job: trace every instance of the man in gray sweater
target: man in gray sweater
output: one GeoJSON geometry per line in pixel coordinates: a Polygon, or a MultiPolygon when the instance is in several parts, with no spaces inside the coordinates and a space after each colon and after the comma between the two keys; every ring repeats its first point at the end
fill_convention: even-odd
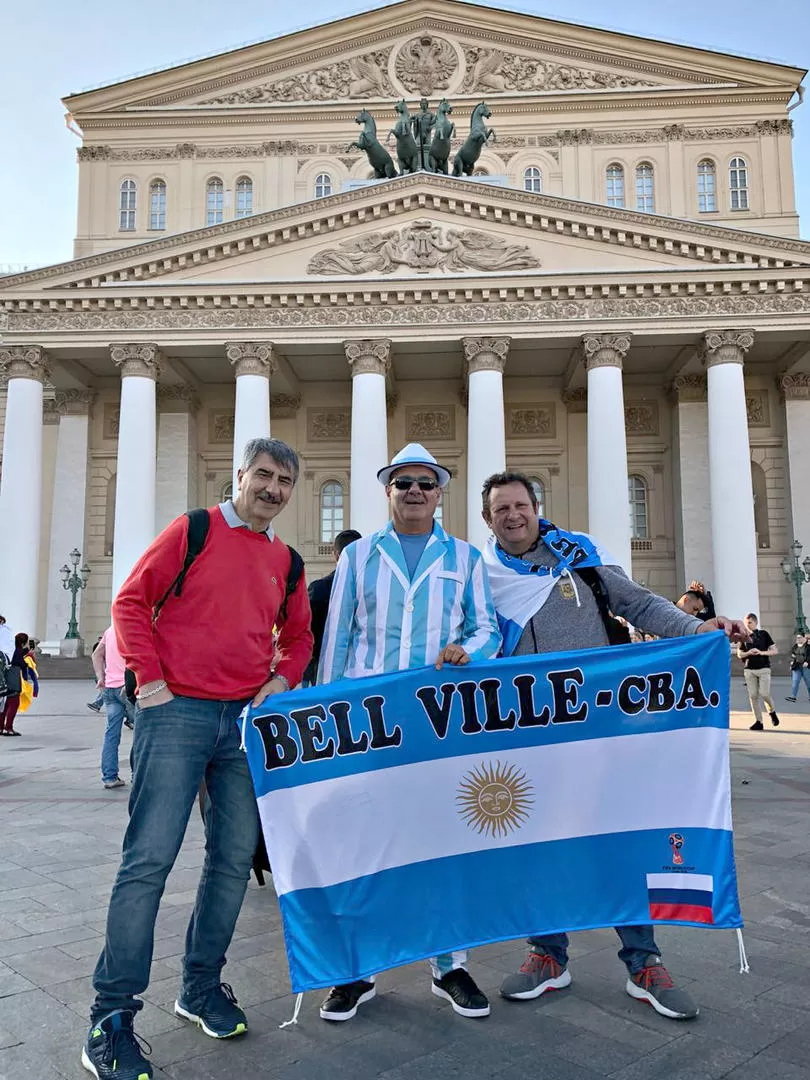
{"type": "MultiPolygon", "coordinates": [[[[659,637],[682,636],[722,629],[735,641],[748,637],[744,624],[720,616],[703,622],[631,580],[619,566],[608,564],[595,539],[564,532],[538,517],[538,505],[530,479],[514,471],[489,476],[483,487],[483,517],[495,536],[498,563],[491,563],[490,583],[497,612],[512,617],[505,609],[515,602],[516,589],[525,593],[535,583],[538,608],[526,621],[511,655],[591,649],[620,641],[621,630],[611,614],[619,615],[638,628],[659,637]],[[579,539],[581,561],[573,559],[579,539]]],[[[648,1003],[662,1015],[675,1019],[695,1018],[699,1009],[685,990],[677,989],[662,962],[651,925],[616,927],[622,946],[618,955],[628,969],[627,993],[648,1003]]],[[[529,952],[519,972],[504,979],[500,994],[511,1000],[527,1000],[569,985],[567,933],[529,937],[529,952]]]]}

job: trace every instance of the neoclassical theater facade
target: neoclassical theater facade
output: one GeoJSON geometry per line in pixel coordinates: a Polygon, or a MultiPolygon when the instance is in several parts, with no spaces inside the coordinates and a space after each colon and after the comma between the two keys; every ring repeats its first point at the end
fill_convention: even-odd
{"type": "Polygon", "coordinates": [[[215,503],[231,491],[235,464],[248,437],[269,432],[298,448],[302,478],[278,533],[302,552],[311,577],[330,570],[332,536],[344,526],[369,531],[385,523],[388,509],[375,472],[403,443],[421,441],[453,472],[441,513],[446,529],[481,544],[480,483],[488,473],[511,465],[532,475],[546,515],[565,527],[594,532],[638,580],[673,598],[693,576],[706,580],[729,615],[756,609],[781,645],[791,636],[794,596],[778,565],[795,536],[810,549],[810,243],[801,242],[794,200],[791,114],[805,70],[446,0],[406,0],[388,7],[65,98],[80,144],[78,217],[73,261],[0,278],[0,423],[2,434],[0,609],[11,624],[58,646],[70,613],[59,570],[76,547],[92,572],[80,602],[81,637],[90,642],[108,623],[112,594],[155,533],[189,506],[215,503]],[[432,111],[446,98],[455,124],[450,165],[482,100],[492,129],[471,176],[418,171],[376,180],[358,141],[361,111],[372,115],[384,146],[401,99],[414,116],[424,97],[432,111]]]}

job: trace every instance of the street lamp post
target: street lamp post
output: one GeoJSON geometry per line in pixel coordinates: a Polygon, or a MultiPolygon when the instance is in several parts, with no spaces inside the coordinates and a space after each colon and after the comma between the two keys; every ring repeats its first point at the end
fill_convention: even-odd
{"type": "Polygon", "coordinates": [[[796,591],[797,612],[795,630],[795,634],[808,634],[808,628],[804,615],[802,599],[802,590],[804,583],[810,581],[810,556],[806,557],[800,565],[800,558],[803,546],[797,539],[790,546],[791,557],[786,555],[781,561],[781,569],[786,580],[794,584],[796,591]]]}
{"type": "Polygon", "coordinates": [[[78,549],[74,549],[70,554],[69,558],[72,566],[72,570],[66,563],[60,570],[63,587],[71,593],[71,613],[65,640],[79,639],[78,627],[76,615],[77,596],[80,590],[85,589],[91,570],[86,565],[79,569],[79,563],[81,559],[81,554],[78,549]]]}

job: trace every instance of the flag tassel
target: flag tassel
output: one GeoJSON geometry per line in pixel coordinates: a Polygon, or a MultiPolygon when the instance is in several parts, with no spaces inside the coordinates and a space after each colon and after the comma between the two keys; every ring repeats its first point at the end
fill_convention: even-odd
{"type": "Polygon", "coordinates": [[[748,962],[743,939],[742,930],[738,927],[736,931],[738,942],[740,965],[740,974],[751,972],[748,962]]]}
{"type": "Polygon", "coordinates": [[[297,1025],[300,1011],[303,999],[303,993],[297,993],[292,1018],[279,1024],[279,1028],[282,1029],[288,1026],[297,1025]]]}

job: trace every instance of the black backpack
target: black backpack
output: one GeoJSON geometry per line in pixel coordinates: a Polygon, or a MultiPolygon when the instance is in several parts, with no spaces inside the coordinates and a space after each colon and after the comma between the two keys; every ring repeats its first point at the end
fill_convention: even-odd
{"type": "MultiPolygon", "coordinates": [[[[209,510],[202,508],[189,510],[186,514],[188,519],[187,536],[187,551],[183,566],[165,594],[154,607],[153,622],[158,616],[160,611],[173,592],[176,598],[181,595],[184,580],[194,561],[201,553],[209,530],[210,520],[209,510]]],[[[278,616],[280,623],[287,619],[287,609],[289,598],[295,591],[301,579],[304,568],[303,559],[295,549],[287,545],[291,558],[291,564],[285,587],[285,592],[278,616]]]]}

